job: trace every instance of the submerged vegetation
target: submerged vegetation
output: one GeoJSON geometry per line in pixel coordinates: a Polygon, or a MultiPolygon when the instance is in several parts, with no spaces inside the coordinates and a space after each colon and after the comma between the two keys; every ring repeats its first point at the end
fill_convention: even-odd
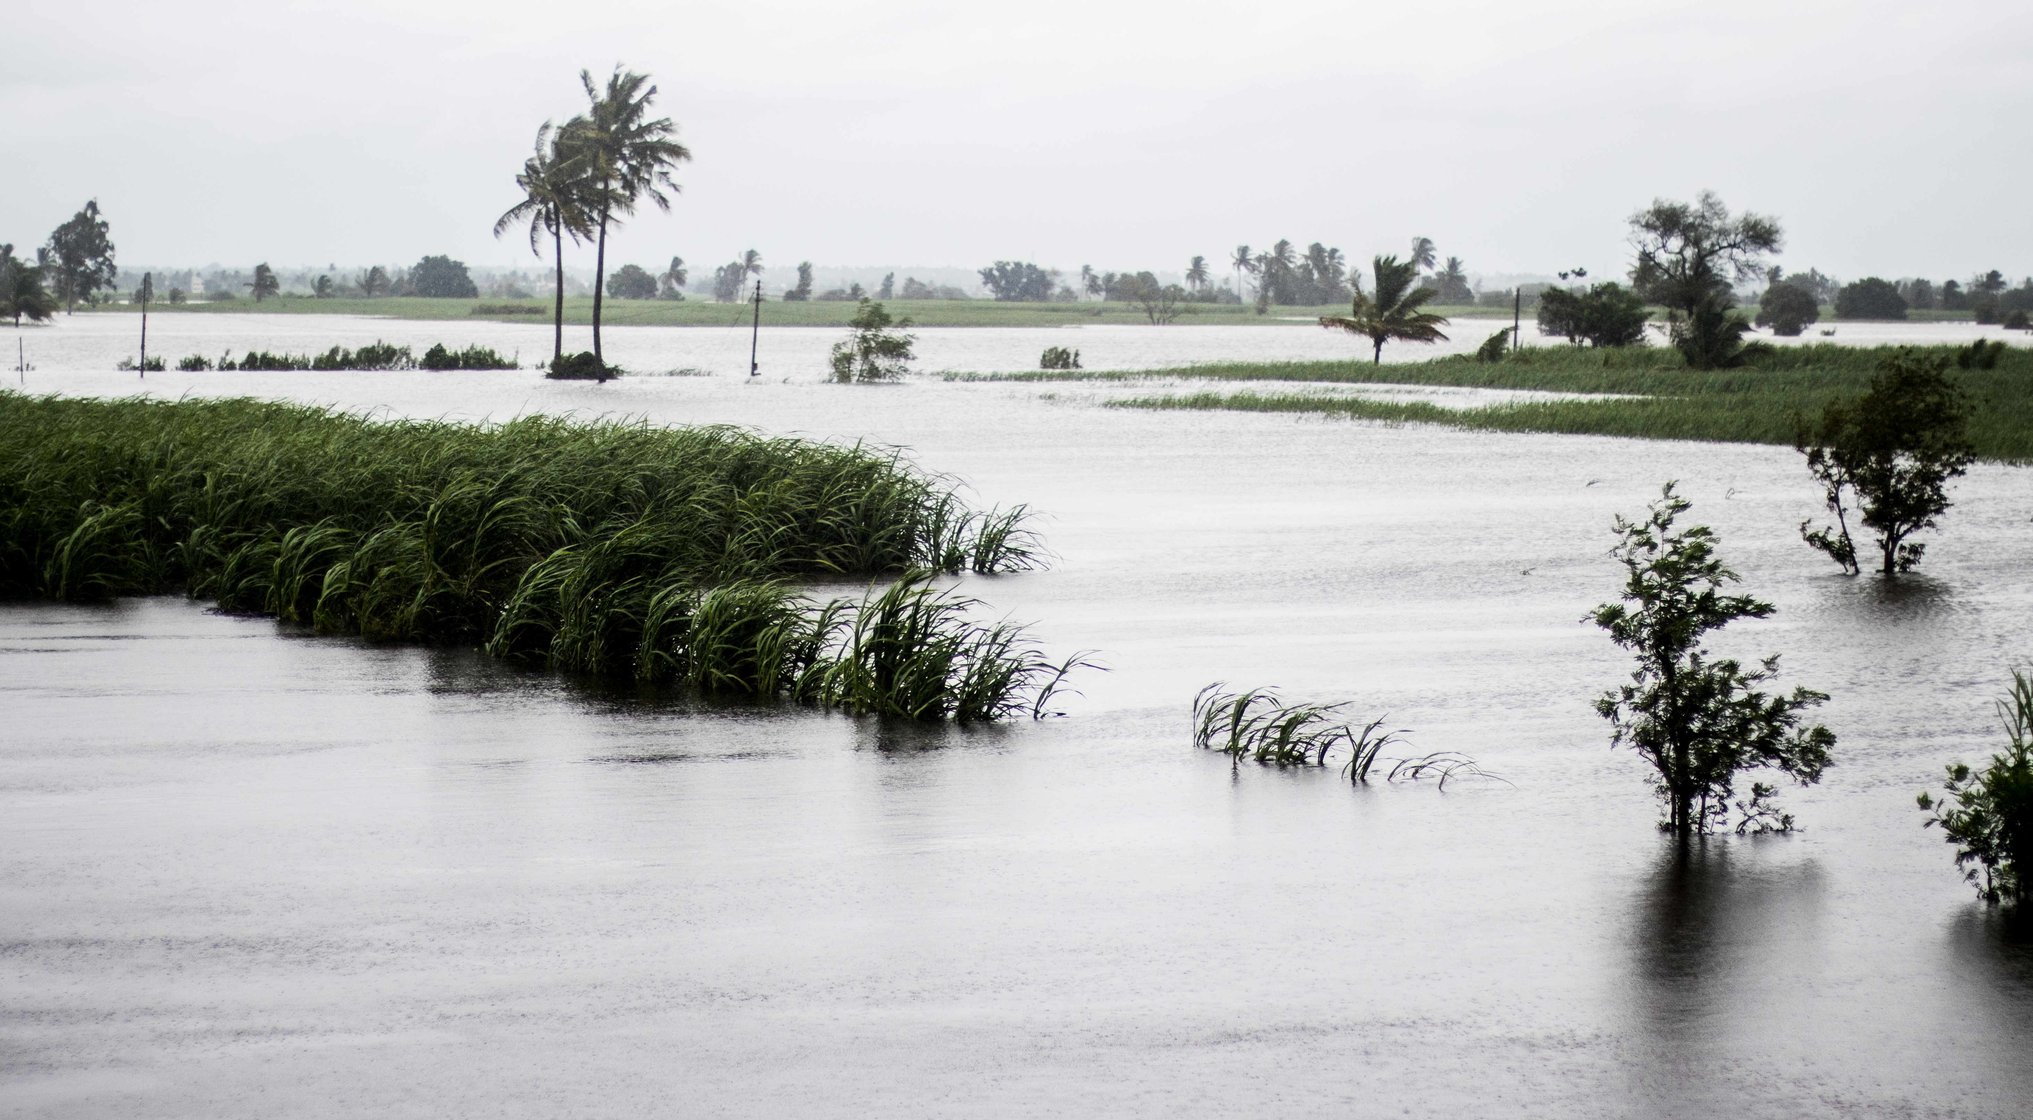
{"type": "Polygon", "coordinates": [[[911,468],[898,452],[771,438],[728,427],[673,429],[618,423],[582,425],[536,416],[493,428],[447,423],[380,423],[319,409],[248,401],[79,401],[0,394],[0,596],[79,600],[180,591],[231,610],[265,613],[324,631],[392,641],[472,644],[519,663],[916,718],[999,719],[1025,710],[1041,715],[1066,671],[1082,662],[1049,665],[1017,625],[972,622],[976,603],[928,585],[936,571],[1018,571],[1041,562],[1022,510],[970,511],[945,480],[911,468]],[[786,582],[801,577],[898,575],[902,581],[867,600],[812,601],[786,582]]]}
{"type": "Polygon", "coordinates": [[[1980,771],[1958,762],[1947,767],[1945,796],[1938,801],[1924,791],[1917,798],[1920,810],[1931,813],[1924,826],[1941,828],[1946,841],[1957,846],[1956,864],[1985,901],[2023,908],[2033,897],[2033,677],[2014,670],[2012,689],[1998,707],[2007,735],[2007,748],[1980,771]]]}
{"type": "Polygon", "coordinates": [[[1393,763],[1384,776],[1387,781],[1436,778],[1442,788],[1451,777],[1491,777],[1467,757],[1446,751],[1405,759],[1385,759],[1382,749],[1404,742],[1405,729],[1382,731],[1387,716],[1380,716],[1359,727],[1341,717],[1348,703],[1288,703],[1272,688],[1257,688],[1231,693],[1219,681],[1202,689],[1192,703],[1195,745],[1229,755],[1237,767],[1245,759],[1266,765],[1325,767],[1334,751],[1341,750],[1341,773],[1353,783],[1366,783],[1379,762],[1393,763]]]}
{"type": "Polygon", "coordinates": [[[410,348],[377,341],[354,350],[336,346],[316,356],[254,350],[236,359],[228,351],[215,360],[196,354],[180,359],[176,368],[183,371],[373,371],[404,370],[454,371],[463,370],[509,370],[519,368],[517,361],[478,344],[454,350],[441,343],[434,344],[419,358],[410,348]]]}

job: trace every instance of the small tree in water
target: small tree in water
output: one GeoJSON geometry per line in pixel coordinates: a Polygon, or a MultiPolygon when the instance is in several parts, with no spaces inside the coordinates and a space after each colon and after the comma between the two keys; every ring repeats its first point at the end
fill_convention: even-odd
{"type": "Polygon", "coordinates": [[[1962,391],[1947,375],[1945,362],[1902,355],[1889,360],[1861,399],[1828,404],[1818,427],[1810,431],[1803,425],[1795,440],[1836,519],[1836,526],[1811,529],[1812,521],[1802,522],[1801,533],[1808,544],[1832,557],[1849,575],[1861,570],[1848,522],[1853,501],[1865,527],[1876,533],[1882,574],[1889,577],[1918,565],[1926,545],[1907,539],[1915,532],[1933,527],[1949,506],[1947,483],[1964,474],[1975,453],[1967,438],[1968,406],[1962,391]]]}
{"type": "Polygon", "coordinates": [[[1614,527],[1620,539],[1612,553],[1628,571],[1621,603],[1605,603],[1586,616],[1637,657],[1631,682],[1600,696],[1595,707],[1613,725],[1613,745],[1629,745],[1658,771],[1656,789],[1669,811],[1660,828],[1682,837],[1710,833],[1727,821],[1733,803],[1741,818],[1736,831],[1791,831],[1793,819],[1772,806],[1775,786],[1754,781],[1749,799],[1731,802],[1738,773],[1771,768],[1809,786],[1820,779],[1836,737],[1824,725],[1802,726],[1802,712],[1827,700],[1826,694],[1798,688],[1790,696],[1760,692],[1758,686],[1778,675],[1776,655],[1748,672],[1734,659],[1711,659],[1701,637],[1737,619],[1769,617],[1775,607],[1752,597],[1720,594],[1737,576],[1715,557],[1715,534],[1703,525],[1676,532],[1675,520],[1690,507],[1669,482],[1642,523],[1617,518],[1614,527]]]}
{"type": "Polygon", "coordinates": [[[2015,670],[2012,692],[1998,707],[2008,735],[2007,751],[1992,757],[1989,767],[1977,772],[1960,762],[1947,767],[1946,796],[1939,803],[1924,792],[1918,796],[1919,808],[1932,814],[1924,826],[1940,826],[1947,841],[1957,846],[1956,862],[1987,903],[2003,902],[2020,907],[2033,900],[2033,678],[2015,670]]]}
{"type": "Polygon", "coordinates": [[[908,317],[893,320],[882,303],[861,298],[856,315],[850,320],[850,336],[833,347],[831,354],[832,380],[843,383],[884,381],[898,378],[908,371],[908,364],[913,358],[914,337],[905,330],[913,324],[908,317]]]}

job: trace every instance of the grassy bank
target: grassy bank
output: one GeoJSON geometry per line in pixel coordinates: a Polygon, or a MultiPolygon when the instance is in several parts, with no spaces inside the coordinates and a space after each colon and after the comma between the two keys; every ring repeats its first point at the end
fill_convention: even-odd
{"type": "Polygon", "coordinates": [[[556,669],[683,683],[706,691],[780,697],[918,718],[994,719],[1043,702],[1056,675],[1017,628],[971,623],[971,603],[930,590],[922,573],[937,570],[1011,571],[1033,564],[1036,546],[1018,511],[975,513],[958,501],[949,482],[913,469],[894,452],[761,436],[732,428],[663,429],[637,424],[579,425],[537,416],[494,428],[446,423],[379,423],[315,408],[249,401],[64,400],[0,392],[0,596],[79,600],[179,591],[220,606],[380,640],[476,644],[503,658],[556,669]],[[917,572],[871,601],[811,602],[789,582],[805,576],[880,576],[917,572]]]}
{"type": "MultiPolygon", "coordinates": [[[[1464,357],[1388,366],[1344,363],[1219,364],[1127,374],[1044,371],[1004,376],[1027,380],[1125,380],[1155,377],[1225,381],[1446,386],[1621,396],[1586,399],[1520,402],[1457,410],[1427,403],[1255,391],[1162,394],[1114,402],[1119,407],[1294,412],[1505,431],[1610,435],[1662,439],[1791,444],[1798,416],[1817,417],[1829,401],[1861,394],[1886,358],[1903,348],[1812,346],[1780,348],[1751,369],[1693,372],[1669,349],[1594,350],[1553,347],[1527,348],[1498,363],[1479,363],[1464,357]]],[[[2004,462],[2033,463],[2033,349],[2010,347],[1992,370],[1953,370],[1974,404],[1970,435],[1982,458],[2004,462]]],[[[1956,347],[1913,348],[1953,359],[1956,347]]]]}
{"type": "MultiPolygon", "coordinates": [[[[217,303],[151,304],[152,314],[335,314],[377,316],[409,320],[499,321],[551,325],[552,304],[547,300],[383,298],[377,299],[319,299],[284,297],[255,302],[243,299],[217,303]]],[[[985,300],[884,301],[892,316],[909,316],[917,325],[937,327],[1053,327],[1100,323],[1147,324],[1149,319],[1137,305],[1119,302],[1026,303],[985,300]]],[[[686,326],[747,326],[751,321],[752,305],[683,300],[607,300],[602,308],[604,325],[686,326]]],[[[1274,307],[1260,317],[1250,305],[1187,304],[1173,325],[1314,324],[1320,315],[1347,313],[1346,304],[1323,307],[1274,307]]],[[[777,326],[845,327],[858,305],[839,301],[782,302],[770,299],[762,308],[763,324],[777,326]]],[[[591,324],[592,299],[580,296],[566,301],[566,324],[583,327],[591,324]]],[[[1446,307],[1441,312],[1457,318],[1510,318],[1509,309],[1446,307]]],[[[139,311],[129,305],[106,305],[99,313],[139,311]]]]}

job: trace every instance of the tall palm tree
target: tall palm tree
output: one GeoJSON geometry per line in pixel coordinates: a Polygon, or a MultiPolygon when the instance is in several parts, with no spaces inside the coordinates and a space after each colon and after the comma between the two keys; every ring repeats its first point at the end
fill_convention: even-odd
{"type": "Polygon", "coordinates": [[[1435,276],[1438,288],[1438,298],[1445,303],[1458,303],[1472,296],[1466,277],[1464,263],[1460,258],[1452,256],[1446,258],[1444,267],[1435,276]]]}
{"type": "Polygon", "coordinates": [[[649,119],[649,108],[658,91],[645,75],[627,72],[618,65],[602,90],[583,69],[582,84],[589,101],[589,111],[567,123],[560,138],[561,147],[583,162],[582,194],[595,220],[597,250],[593,321],[595,358],[604,362],[601,344],[605,239],[615,216],[632,214],[638,200],[646,196],[663,211],[670,211],[669,193],[680,191],[671,173],[678,163],[691,159],[690,151],[674,139],[676,127],[669,118],[649,119]]]}
{"type": "Polygon", "coordinates": [[[527,221],[530,245],[533,255],[541,256],[541,238],[547,234],[553,243],[556,280],[554,308],[554,364],[562,359],[562,323],[565,287],[561,240],[568,234],[577,243],[591,236],[591,219],[581,190],[584,166],[559,143],[561,136],[547,120],[537,131],[533,152],[514,181],[525,197],[497,220],[493,232],[497,238],[513,226],[527,221]]]}
{"type": "Polygon", "coordinates": [[[1185,278],[1195,291],[1200,290],[1206,286],[1209,278],[1209,273],[1205,256],[1196,255],[1192,257],[1185,278]]]}
{"type": "Polygon", "coordinates": [[[1418,268],[1415,261],[1400,262],[1393,256],[1377,256],[1373,262],[1375,293],[1373,297],[1358,290],[1353,297],[1351,314],[1347,316],[1326,316],[1318,320],[1323,327],[1341,329],[1368,337],[1374,343],[1373,362],[1379,365],[1382,347],[1391,339],[1432,343],[1447,338],[1438,328],[1448,322],[1446,318],[1419,309],[1436,294],[1436,289],[1418,286],[1418,268]]]}
{"type": "Polygon", "coordinates": [[[1244,244],[1236,247],[1231,257],[1231,264],[1237,275],[1237,295],[1239,301],[1247,301],[1243,278],[1246,273],[1254,270],[1254,259],[1250,245],[1244,244]]]}
{"type": "Polygon", "coordinates": [[[1423,236],[1413,238],[1409,262],[1416,269],[1432,269],[1437,258],[1435,245],[1431,239],[1423,236]]]}
{"type": "Polygon", "coordinates": [[[749,249],[744,252],[739,262],[744,275],[759,278],[764,271],[761,255],[755,249],[749,249]]]}

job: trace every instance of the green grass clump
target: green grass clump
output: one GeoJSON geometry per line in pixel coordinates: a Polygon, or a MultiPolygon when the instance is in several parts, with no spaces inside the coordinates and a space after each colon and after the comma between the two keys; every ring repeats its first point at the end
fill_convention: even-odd
{"type": "MultiPolygon", "coordinates": [[[[1777,348],[1751,368],[1697,372],[1686,368],[1676,352],[1666,348],[1592,349],[1533,347],[1513,352],[1498,362],[1477,362],[1465,356],[1382,367],[1347,363],[1221,364],[1127,374],[1085,375],[1089,379],[1173,378],[1206,380],[1446,386],[1587,394],[1590,399],[1520,401],[1459,410],[1419,401],[1389,401],[1303,393],[1211,392],[1162,394],[1112,402],[1117,407],[1306,413],[1499,431],[1560,433],[1791,445],[1799,418],[1818,417],[1829,402],[1861,396],[1886,359],[1903,352],[1954,359],[1964,348],[1845,347],[1819,344],[1777,348]]],[[[1972,399],[1970,437],[1982,459],[2033,463],[2033,348],[2009,347],[1997,352],[1992,367],[1959,369],[1953,374],[1972,399]]],[[[1011,378],[1041,380],[1080,378],[1082,374],[1032,371],[1011,378]]]]}
{"type": "Polygon", "coordinates": [[[1042,561],[1022,510],[971,511],[946,480],[914,469],[895,451],[766,437],[731,427],[665,429],[637,423],[574,424],[537,416],[490,428],[442,422],[378,423],[324,409],[250,401],[65,400],[0,392],[0,596],[82,600],[173,591],[333,632],[391,641],[479,644],[500,657],[549,668],[688,685],[705,691],[791,698],[912,718],[994,719],[1043,704],[1067,667],[1048,667],[1018,627],[968,622],[974,604],[925,587],[931,572],[1023,570],[1042,561]],[[867,604],[840,600],[817,606],[794,592],[792,579],[908,573],[906,580],[867,604]]]}
{"type": "Polygon", "coordinates": [[[1364,784],[1380,761],[1393,763],[1383,777],[1389,782],[1436,779],[1440,788],[1455,777],[1500,778],[1481,769],[1473,759],[1450,751],[1400,759],[1384,759],[1381,750],[1404,741],[1405,730],[1381,731],[1387,717],[1381,716],[1359,727],[1338,717],[1348,703],[1289,703],[1272,688],[1256,688],[1233,693],[1223,691],[1225,684],[1220,681],[1201,690],[1192,705],[1195,742],[1199,747],[1226,753],[1238,768],[1244,759],[1273,766],[1326,767],[1330,754],[1339,748],[1346,754],[1340,772],[1353,783],[1364,784]]]}

